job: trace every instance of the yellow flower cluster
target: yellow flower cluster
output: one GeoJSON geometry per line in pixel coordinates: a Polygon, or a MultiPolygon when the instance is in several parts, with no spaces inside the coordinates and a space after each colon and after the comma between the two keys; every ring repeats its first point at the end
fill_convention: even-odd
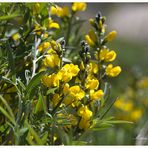
{"type": "Polygon", "coordinates": [[[51,28],[58,29],[60,28],[60,25],[56,22],[54,21],[50,18],[49,17],[48,24],[48,28],[53,29],[51,28]]]}
{"type": "Polygon", "coordinates": [[[67,105],[71,105],[69,104],[75,105],[80,102],[77,101],[80,101],[83,97],[84,99],[85,93],[80,87],[81,86],[75,86],[69,87],[69,86],[67,83],[64,88],[64,95],[65,93],[64,103],[67,105]]]}
{"type": "Polygon", "coordinates": [[[113,31],[109,33],[105,38],[106,41],[109,42],[110,42],[116,37],[117,33],[116,31],[113,31]]]}
{"type": "Polygon", "coordinates": [[[121,70],[120,66],[115,66],[114,68],[112,64],[109,64],[106,68],[106,75],[111,77],[115,77],[118,76],[121,71],[121,70]]]}
{"type": "Polygon", "coordinates": [[[75,12],[80,11],[85,11],[87,6],[86,3],[82,2],[74,2],[72,6],[72,10],[75,12]]]}
{"type": "Polygon", "coordinates": [[[65,64],[58,73],[58,75],[62,81],[67,82],[69,82],[72,78],[73,77],[74,77],[78,74],[79,70],[79,69],[78,65],[70,64],[65,64]]]}
{"type": "Polygon", "coordinates": [[[59,17],[64,17],[69,16],[69,7],[67,6],[63,7],[63,8],[56,5],[57,6],[51,6],[50,11],[51,15],[55,15],[59,17]]]}
{"type": "Polygon", "coordinates": [[[100,53],[99,57],[100,55],[99,59],[100,57],[100,60],[103,60],[107,62],[111,62],[115,60],[116,56],[116,52],[112,50],[113,51],[109,51],[109,49],[101,49],[100,53]]]}
{"type": "Polygon", "coordinates": [[[78,114],[81,118],[79,125],[79,128],[82,129],[88,129],[90,126],[90,120],[93,115],[92,111],[90,110],[89,110],[88,106],[83,106],[78,110],[78,114]]]}
{"type": "Polygon", "coordinates": [[[88,34],[88,35],[85,36],[85,39],[87,43],[91,46],[95,46],[95,45],[97,41],[97,37],[94,31],[92,30],[90,30],[88,34]]]}
{"type": "Polygon", "coordinates": [[[54,74],[47,76],[43,76],[42,81],[44,85],[50,88],[51,87],[55,87],[59,86],[59,80],[60,80],[58,76],[59,75],[54,74]]]}
{"type": "Polygon", "coordinates": [[[52,54],[46,55],[45,59],[44,60],[44,64],[46,67],[50,67],[53,68],[57,66],[60,66],[60,59],[58,55],[54,53],[52,54]]]}
{"type": "Polygon", "coordinates": [[[135,106],[132,100],[128,100],[125,98],[121,98],[117,99],[114,105],[115,107],[123,111],[123,113],[120,113],[119,117],[117,114],[117,118],[118,118],[131,121],[137,122],[141,117],[143,113],[143,110],[141,108],[135,107],[135,106]]]}
{"type": "MultiPolygon", "coordinates": [[[[50,14],[52,15],[56,15],[58,17],[62,17],[60,18],[67,17],[70,15],[70,11],[68,6],[61,7],[56,5],[55,6],[51,6],[50,10],[50,14]]],[[[87,4],[82,2],[76,2],[72,4],[72,8],[71,8],[73,12],[84,11],[85,11],[85,10],[87,6],[87,4]]]]}
{"type": "MultiPolygon", "coordinates": [[[[45,86],[50,87],[55,86],[53,87],[58,86],[59,86],[59,81],[68,82],[74,77],[78,74],[79,70],[78,66],[73,64],[65,64],[59,71],[57,74],[53,74],[48,76],[43,76],[42,81],[45,86]]],[[[49,64],[51,66],[56,66],[54,65],[59,63],[54,61],[56,61],[53,57],[53,61],[52,62],[52,58],[49,57],[49,62],[47,58],[47,64],[49,64]]]]}
{"type": "MultiPolygon", "coordinates": [[[[113,62],[116,58],[116,53],[114,50],[110,50],[105,46],[106,42],[111,41],[115,36],[115,31],[110,33],[102,39],[101,38],[106,29],[104,24],[105,18],[101,17],[100,16],[101,20],[96,21],[92,20],[90,21],[92,25],[96,30],[96,33],[92,28],[85,37],[85,41],[82,42],[82,51],[80,51],[80,56],[81,58],[80,65],[69,63],[67,64],[63,59],[66,52],[63,48],[61,41],[56,41],[47,39],[39,45],[38,49],[41,53],[45,53],[43,61],[43,65],[47,68],[49,67],[52,68],[53,72],[52,74],[43,76],[42,79],[42,84],[49,89],[53,88],[54,92],[49,95],[51,110],[55,113],[57,109],[59,112],[54,115],[58,118],[61,117],[75,124],[65,125],[64,127],[66,131],[73,126],[78,128],[82,130],[87,130],[92,124],[94,119],[92,118],[97,114],[99,107],[95,105],[101,103],[105,96],[104,93],[104,84],[102,80],[105,76],[115,77],[121,72],[121,68],[118,66],[113,67],[112,64],[107,65],[106,62],[113,62]]],[[[50,15],[55,15],[63,19],[68,20],[71,16],[76,14],[76,12],[80,11],[84,11],[86,8],[86,3],[73,3],[72,8],[71,15],[68,7],[51,6],[50,11],[50,15]],[[68,18],[62,18],[66,16],[68,18]]],[[[54,28],[59,29],[61,26],[50,18],[49,17],[48,28],[54,28]]],[[[58,123],[63,122],[60,118],[58,123]]]]}

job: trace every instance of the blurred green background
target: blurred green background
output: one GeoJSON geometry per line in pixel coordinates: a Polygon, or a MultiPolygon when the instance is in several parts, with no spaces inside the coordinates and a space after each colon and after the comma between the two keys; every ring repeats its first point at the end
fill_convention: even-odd
{"type": "MultiPolygon", "coordinates": [[[[148,143],[148,88],[148,3],[87,3],[87,10],[84,12],[80,12],[79,15],[81,19],[87,20],[90,18],[94,18],[99,10],[107,19],[106,20],[107,28],[106,32],[109,32],[115,29],[118,33],[117,38],[108,46],[117,52],[117,62],[114,64],[119,64],[122,68],[122,72],[119,77],[112,79],[112,92],[111,97],[118,97],[125,101],[125,105],[118,106],[118,104],[111,109],[108,115],[112,115],[118,118],[128,120],[134,123],[130,125],[119,124],[109,129],[103,131],[90,133],[87,138],[90,143],[106,145],[147,145],[148,143]],[[126,107],[129,101],[133,105],[132,110],[125,111],[124,107],[126,107]],[[93,141],[89,140],[93,138],[93,141]]],[[[88,20],[83,27],[83,32],[87,33],[90,27],[88,20]]],[[[69,3],[57,3],[60,5],[72,5],[69,3]]]]}

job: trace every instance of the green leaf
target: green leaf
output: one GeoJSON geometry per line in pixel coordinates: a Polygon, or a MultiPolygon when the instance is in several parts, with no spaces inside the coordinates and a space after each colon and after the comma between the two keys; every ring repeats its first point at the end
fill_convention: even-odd
{"type": "Polygon", "coordinates": [[[16,122],[14,120],[5,109],[0,106],[0,110],[5,116],[6,117],[15,125],[16,125],[16,122]]]}
{"type": "Polygon", "coordinates": [[[26,126],[28,127],[29,131],[34,138],[38,146],[39,145],[43,145],[41,138],[40,138],[36,132],[26,120],[25,122],[26,126]]]}
{"type": "Polygon", "coordinates": [[[105,123],[114,124],[122,124],[123,123],[128,124],[132,124],[134,123],[130,121],[120,120],[112,120],[110,121],[105,121],[105,123]]]}
{"type": "Polygon", "coordinates": [[[43,109],[45,113],[46,111],[45,99],[41,96],[43,95],[39,94],[39,98],[35,107],[34,113],[37,114],[39,112],[43,111],[43,109]]]}
{"type": "Polygon", "coordinates": [[[47,141],[48,136],[48,132],[46,131],[42,137],[42,139],[41,137],[43,145],[45,145],[47,141]]]}
{"type": "Polygon", "coordinates": [[[24,127],[26,128],[21,128],[19,131],[19,136],[25,135],[23,134],[26,133],[28,130],[28,128],[24,127]]]}
{"type": "Polygon", "coordinates": [[[29,83],[26,89],[26,97],[27,99],[31,99],[31,96],[33,92],[36,88],[38,84],[39,84],[42,77],[42,76],[47,72],[43,71],[39,73],[34,76],[29,83]]]}
{"type": "Polygon", "coordinates": [[[8,15],[0,16],[0,21],[8,20],[13,19],[20,16],[21,15],[15,14],[10,14],[12,15],[8,15]]]}
{"type": "Polygon", "coordinates": [[[73,140],[72,145],[87,145],[87,142],[85,141],[74,141],[73,140]]]}
{"type": "Polygon", "coordinates": [[[7,109],[12,119],[15,121],[15,118],[10,106],[9,105],[6,101],[1,95],[0,97],[0,101],[1,99],[3,103],[7,109]]]}
{"type": "Polygon", "coordinates": [[[55,91],[56,89],[57,91],[58,87],[54,88],[52,88],[47,91],[46,95],[53,94],[55,91]]]}

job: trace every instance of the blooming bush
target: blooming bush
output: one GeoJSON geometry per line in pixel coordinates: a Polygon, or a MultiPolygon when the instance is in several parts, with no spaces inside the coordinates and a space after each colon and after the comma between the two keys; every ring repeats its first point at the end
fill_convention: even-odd
{"type": "Polygon", "coordinates": [[[62,144],[66,145],[83,144],[88,144],[84,137],[88,131],[101,130],[109,127],[115,123],[129,123],[125,121],[116,120],[112,117],[105,118],[105,116],[116,100],[110,98],[110,85],[109,80],[119,75],[121,71],[120,66],[116,66],[113,62],[117,56],[115,51],[107,47],[107,43],[112,42],[118,32],[114,31],[106,34],[106,30],[105,17],[98,13],[94,19],[89,20],[92,29],[86,33],[86,35],[81,34],[81,27],[86,21],[79,19],[77,14],[81,11],[85,11],[87,3],[73,3],[71,8],[66,6],[62,7],[49,3],[15,3],[11,4],[0,4],[1,22],[0,37],[0,119],[0,131],[1,135],[0,144],[31,145],[51,145],[62,144]]]}

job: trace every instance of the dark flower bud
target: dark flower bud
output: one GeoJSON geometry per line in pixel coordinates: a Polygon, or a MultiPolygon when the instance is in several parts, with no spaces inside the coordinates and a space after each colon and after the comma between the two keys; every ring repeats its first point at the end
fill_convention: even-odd
{"type": "Polygon", "coordinates": [[[65,40],[63,40],[60,42],[61,46],[65,46],[66,43],[65,40]]]}
{"type": "Polygon", "coordinates": [[[81,46],[85,46],[86,44],[85,40],[82,40],[81,42],[81,46]]]}
{"type": "Polygon", "coordinates": [[[88,46],[84,47],[85,54],[86,53],[89,51],[89,47],[88,46]]]}
{"type": "Polygon", "coordinates": [[[99,22],[99,21],[102,16],[101,12],[98,12],[95,18],[96,18],[96,21],[99,22]]]}

